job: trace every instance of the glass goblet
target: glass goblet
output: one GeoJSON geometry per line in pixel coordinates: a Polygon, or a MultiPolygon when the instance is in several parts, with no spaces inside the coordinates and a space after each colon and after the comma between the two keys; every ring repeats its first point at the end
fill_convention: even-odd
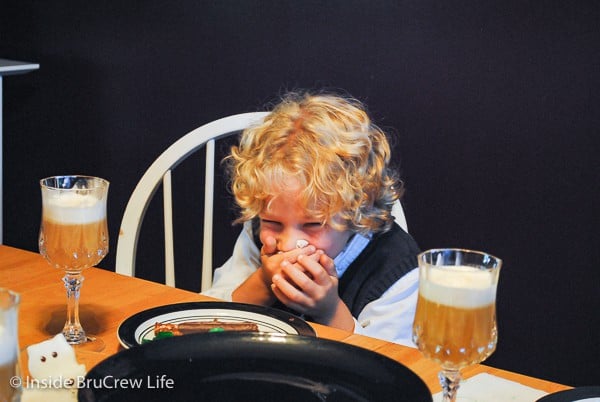
{"type": "Polygon", "coordinates": [[[79,320],[79,297],[83,279],[82,270],[96,265],[108,254],[108,234],[106,214],[106,206],[109,182],[98,177],[76,176],[55,176],[40,180],[42,199],[42,217],[39,238],[39,251],[53,267],[66,271],[63,280],[67,294],[67,319],[62,331],[68,343],[75,346],[79,345],[90,350],[103,350],[104,344],[100,339],[87,335],[79,320]]]}
{"type": "Polygon", "coordinates": [[[496,350],[497,338],[496,310],[495,305],[497,284],[502,261],[498,258],[484,252],[462,249],[435,249],[424,252],[418,255],[419,273],[419,294],[413,328],[413,340],[423,355],[441,365],[439,377],[443,390],[443,402],[455,402],[461,378],[460,369],[482,362],[496,350]]]}

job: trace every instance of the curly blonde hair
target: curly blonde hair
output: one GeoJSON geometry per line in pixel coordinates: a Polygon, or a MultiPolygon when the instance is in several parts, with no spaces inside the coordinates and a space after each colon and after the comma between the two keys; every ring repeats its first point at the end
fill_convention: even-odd
{"type": "Polygon", "coordinates": [[[390,157],[390,147],[385,134],[372,123],[361,102],[352,98],[329,94],[288,93],[260,125],[246,129],[242,135],[238,146],[233,146],[230,154],[225,160],[228,164],[231,177],[231,189],[241,210],[240,222],[253,219],[268,207],[269,201],[286,188],[286,182],[291,177],[298,180],[301,189],[299,200],[309,215],[338,230],[349,230],[362,233],[388,231],[393,221],[391,210],[393,203],[400,198],[403,188],[394,171],[389,167],[390,157]]]}

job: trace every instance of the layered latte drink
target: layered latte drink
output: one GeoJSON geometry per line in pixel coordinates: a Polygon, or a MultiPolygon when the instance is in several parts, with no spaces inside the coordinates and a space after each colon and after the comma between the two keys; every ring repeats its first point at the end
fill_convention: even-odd
{"type": "Polygon", "coordinates": [[[108,251],[108,235],[106,215],[106,199],[92,190],[70,191],[63,191],[59,190],[45,191],[42,198],[42,227],[40,233],[40,252],[57,268],[73,272],[95,265],[101,261],[108,251]]]}
{"type": "Polygon", "coordinates": [[[495,304],[497,276],[494,272],[468,266],[448,266],[430,267],[420,275],[419,295],[413,330],[414,341],[425,356],[437,362],[446,368],[456,370],[485,360],[496,348],[497,336],[495,304]]]}

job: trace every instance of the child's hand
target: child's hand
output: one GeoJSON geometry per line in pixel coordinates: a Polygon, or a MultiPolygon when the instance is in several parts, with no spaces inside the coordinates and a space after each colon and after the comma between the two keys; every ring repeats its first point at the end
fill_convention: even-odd
{"type": "Polygon", "coordinates": [[[273,282],[272,289],[277,298],[287,306],[301,313],[309,315],[316,321],[325,324],[329,324],[335,315],[340,304],[340,300],[337,289],[338,285],[338,280],[333,260],[321,250],[317,250],[312,256],[298,255],[296,263],[285,261],[281,263],[281,273],[275,273],[272,278],[273,282]]]}
{"type": "Polygon", "coordinates": [[[316,248],[311,245],[301,248],[297,248],[284,252],[277,250],[276,242],[274,238],[270,237],[266,239],[266,241],[261,250],[261,261],[262,277],[267,287],[270,287],[273,281],[272,277],[280,272],[284,263],[296,264],[299,256],[313,256],[312,258],[316,260],[319,258],[319,255],[315,255],[316,248]]]}

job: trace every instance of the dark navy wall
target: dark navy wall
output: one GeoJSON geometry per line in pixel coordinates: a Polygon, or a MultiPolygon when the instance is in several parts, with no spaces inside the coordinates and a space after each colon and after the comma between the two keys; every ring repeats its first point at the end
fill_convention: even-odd
{"type": "MultiPolygon", "coordinates": [[[[151,161],[169,144],[200,124],[230,114],[261,109],[288,88],[342,88],[367,103],[376,121],[395,136],[396,162],[400,164],[408,188],[405,203],[410,230],[423,248],[457,246],[486,250],[505,259],[498,299],[500,345],[488,364],[573,385],[598,384],[600,248],[596,217],[598,198],[600,11],[596,2],[520,2],[304,0],[89,2],[61,1],[50,3],[26,0],[3,3],[0,13],[0,57],[41,63],[40,71],[4,79],[4,243],[36,251],[40,209],[38,179],[48,175],[77,172],[102,176],[111,181],[109,210],[112,252],[101,265],[114,270],[114,253],[119,224],[129,195],[151,161]]],[[[180,284],[197,290],[196,253],[200,241],[188,235],[179,241],[180,284]]],[[[185,185],[179,202],[191,204],[202,183],[188,178],[202,168],[192,163],[177,179],[185,185]]],[[[149,245],[140,255],[139,270],[149,279],[161,279],[156,266],[161,253],[149,245]]],[[[224,206],[217,260],[222,261],[230,251],[232,213],[224,206]]],[[[162,236],[159,216],[150,211],[146,224],[150,233],[141,243],[148,244],[162,236]]],[[[182,225],[192,226],[196,218],[177,216],[182,225]]]]}

